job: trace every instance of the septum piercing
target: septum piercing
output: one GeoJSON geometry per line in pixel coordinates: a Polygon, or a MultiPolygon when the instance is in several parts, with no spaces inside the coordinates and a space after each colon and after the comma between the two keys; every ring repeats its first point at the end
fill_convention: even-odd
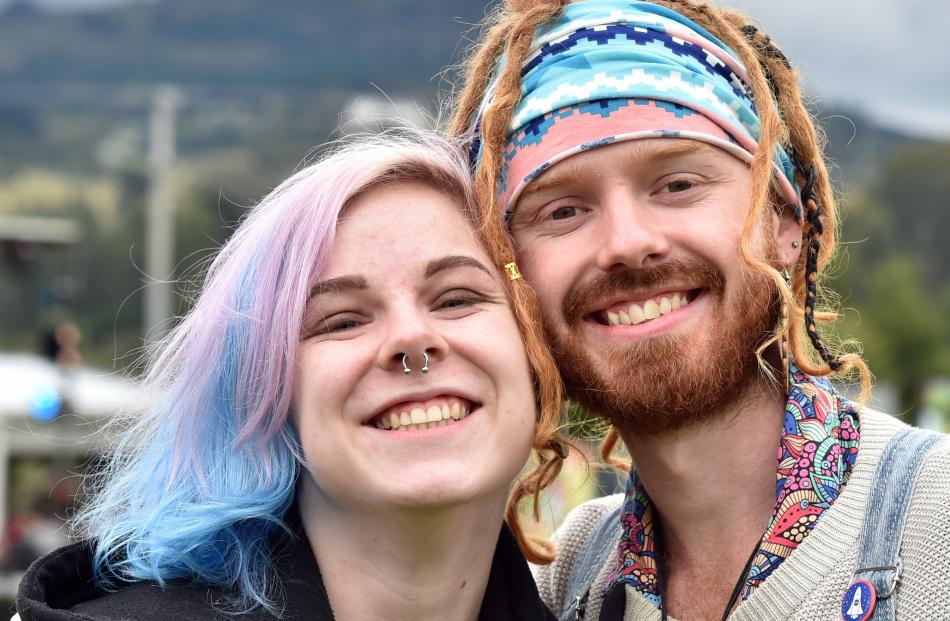
{"type": "MultiPolygon", "coordinates": [[[[423,353],[424,359],[424,364],[420,371],[424,374],[428,373],[429,369],[429,357],[427,351],[424,351],[423,353]]],[[[408,366],[408,354],[403,354],[402,360],[402,364],[404,369],[404,373],[408,375],[412,373],[412,369],[408,366]]]]}

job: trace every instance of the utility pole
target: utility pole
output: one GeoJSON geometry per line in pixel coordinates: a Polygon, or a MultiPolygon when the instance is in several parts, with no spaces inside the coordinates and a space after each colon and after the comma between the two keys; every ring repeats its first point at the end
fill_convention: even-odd
{"type": "Polygon", "coordinates": [[[172,170],[175,158],[175,114],[181,99],[180,91],[170,86],[162,86],[155,91],[152,98],[149,127],[149,180],[145,234],[146,244],[145,270],[147,279],[144,295],[143,333],[149,340],[157,340],[163,336],[173,315],[172,308],[175,246],[174,233],[174,187],[172,177],[172,170]]]}

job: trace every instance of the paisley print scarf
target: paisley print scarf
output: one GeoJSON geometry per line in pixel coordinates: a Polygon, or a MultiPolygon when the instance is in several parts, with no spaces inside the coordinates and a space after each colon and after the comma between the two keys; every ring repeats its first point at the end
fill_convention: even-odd
{"type": "MultiPolygon", "coordinates": [[[[828,379],[808,376],[792,365],[790,372],[790,388],[784,413],[784,431],[777,451],[776,504],[767,528],[752,561],[743,590],[743,599],[748,598],[805,539],[843,490],[856,461],[860,434],[856,405],[838,395],[828,379]]],[[[621,516],[622,528],[617,565],[607,582],[607,590],[619,582],[632,586],[656,606],[661,606],[657,578],[657,553],[655,512],[635,469],[630,474],[621,516]]]]}

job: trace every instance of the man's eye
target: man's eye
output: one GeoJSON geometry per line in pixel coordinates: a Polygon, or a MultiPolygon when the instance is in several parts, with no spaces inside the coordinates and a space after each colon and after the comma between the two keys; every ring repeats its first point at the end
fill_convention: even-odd
{"type": "Polygon", "coordinates": [[[566,207],[560,207],[552,211],[549,217],[554,220],[561,220],[573,217],[577,214],[577,207],[564,206],[566,207]]]}
{"type": "Polygon", "coordinates": [[[534,205],[527,207],[522,211],[516,212],[515,217],[509,226],[512,234],[523,242],[529,235],[555,235],[559,236],[571,233],[579,228],[587,221],[591,211],[582,199],[571,197],[560,197],[542,205],[534,205]]]}
{"type": "Polygon", "coordinates": [[[668,192],[673,193],[688,191],[696,185],[692,180],[686,179],[677,179],[666,184],[662,189],[668,192]]]}

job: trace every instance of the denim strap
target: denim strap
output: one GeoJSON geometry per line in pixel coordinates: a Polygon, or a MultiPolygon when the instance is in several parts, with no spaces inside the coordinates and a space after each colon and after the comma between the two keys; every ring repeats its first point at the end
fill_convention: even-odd
{"type": "Polygon", "coordinates": [[[947,436],[936,432],[915,428],[907,428],[900,431],[892,438],[885,449],[873,480],[864,522],[863,540],[852,581],[864,579],[873,584],[877,592],[877,600],[872,619],[876,621],[894,621],[896,617],[895,592],[901,573],[901,559],[899,554],[906,514],[919,472],[931,450],[947,436]]]}
{"type": "Polygon", "coordinates": [[[622,504],[602,518],[594,527],[582,548],[571,570],[565,597],[562,603],[560,621],[576,621],[584,619],[592,583],[612,551],[618,544],[621,534],[621,516],[622,504]]]}

